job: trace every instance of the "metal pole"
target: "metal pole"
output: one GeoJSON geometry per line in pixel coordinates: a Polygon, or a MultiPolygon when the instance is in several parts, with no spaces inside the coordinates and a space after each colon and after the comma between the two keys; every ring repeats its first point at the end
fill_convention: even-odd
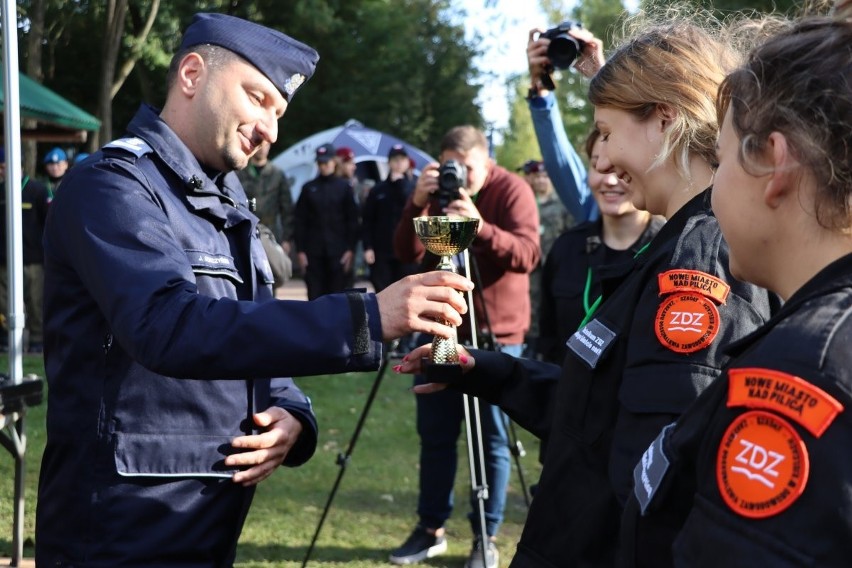
{"type": "MultiPolygon", "coordinates": [[[[489,538],[487,532],[485,517],[484,502],[489,496],[486,474],[479,401],[477,397],[470,397],[463,393],[463,401],[465,408],[466,431],[468,440],[468,454],[471,482],[471,489],[477,501],[479,518],[482,560],[484,566],[488,567],[487,556],[489,538]],[[478,464],[475,464],[474,443],[478,452],[478,464]],[[471,400],[472,404],[473,423],[471,423],[471,400]]],[[[471,331],[471,344],[473,348],[478,348],[478,330],[476,325],[473,295],[473,291],[469,290],[467,299],[469,307],[468,311],[471,331]]],[[[471,279],[470,257],[467,248],[463,252],[463,258],[466,278],[471,279]]]]}
{"type": "MultiPolygon", "coordinates": [[[[18,384],[24,381],[21,356],[24,322],[23,307],[22,245],[20,236],[21,216],[21,162],[19,91],[16,2],[12,0],[3,0],[2,13],[4,68],[5,123],[4,128],[6,167],[5,189],[6,195],[8,302],[9,309],[8,320],[9,374],[12,384],[18,384]]],[[[14,425],[10,429],[16,437],[15,474],[15,496],[12,558],[10,566],[19,566],[23,556],[24,494],[24,457],[26,442],[24,424],[24,411],[13,416],[14,425]]]]}

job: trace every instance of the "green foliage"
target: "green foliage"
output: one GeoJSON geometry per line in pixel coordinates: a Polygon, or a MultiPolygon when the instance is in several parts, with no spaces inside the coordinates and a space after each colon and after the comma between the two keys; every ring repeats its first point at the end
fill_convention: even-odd
{"type": "Polygon", "coordinates": [[[512,78],[509,82],[514,87],[508,126],[503,135],[503,143],[496,148],[496,161],[508,169],[514,170],[528,160],[541,160],[541,155],[535,135],[526,97],[529,84],[529,79],[526,74],[512,78]]]}
{"type": "MultiPolygon", "coordinates": [[[[408,389],[412,378],[388,373],[376,396],[314,550],[311,566],[345,564],[356,568],[387,566],[388,552],[400,544],[416,524],[419,443],[416,434],[414,398],[408,389]]],[[[317,454],[305,465],[295,469],[283,468],[260,484],[238,547],[238,566],[242,568],[300,566],[340,469],[336,464],[338,453],[345,453],[375,377],[372,372],[298,379],[299,384],[311,397],[321,426],[317,454]]],[[[25,557],[32,557],[38,471],[45,442],[45,404],[31,408],[26,421],[28,448],[26,458],[25,557]]],[[[449,554],[429,561],[429,566],[460,566],[469,551],[471,534],[466,514],[469,483],[464,435],[459,439],[459,467],[456,483],[456,510],[448,525],[449,554]]],[[[498,543],[505,565],[512,556],[527,512],[513,465],[504,523],[498,543]]],[[[11,553],[13,463],[10,456],[0,457],[0,557],[11,553]]],[[[538,443],[527,432],[517,430],[529,454],[520,460],[527,484],[538,481],[538,443]]],[[[44,375],[41,357],[26,356],[24,371],[44,375]]]]}
{"type": "MultiPolygon", "coordinates": [[[[196,0],[161,1],[154,27],[145,44],[136,46],[129,40],[124,41],[118,64],[135,48],[142,56],[113,102],[113,128],[119,134],[143,101],[160,107],[165,97],[165,72],[185,27],[196,11],[226,12],[277,28],[316,48],[322,57],[315,75],[296,97],[282,122],[273,154],[306,136],[354,118],[371,127],[389,132],[433,153],[443,133],[456,124],[471,123],[481,127],[483,120],[475,103],[480,87],[472,62],[477,54],[475,44],[467,41],[453,0],[259,0],[255,1],[227,0],[204,2],[196,0]]],[[[96,114],[97,71],[103,58],[101,40],[106,19],[102,2],[42,0],[48,2],[46,22],[52,22],[43,55],[45,62],[45,84],[88,111],[96,114]]],[[[126,38],[142,27],[151,1],[129,2],[126,38]]],[[[24,17],[32,2],[19,2],[24,17]]]]}

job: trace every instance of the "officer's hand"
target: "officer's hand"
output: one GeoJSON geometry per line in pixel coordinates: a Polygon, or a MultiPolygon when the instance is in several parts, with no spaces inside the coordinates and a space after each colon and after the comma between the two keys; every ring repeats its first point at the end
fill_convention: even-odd
{"type": "Polygon", "coordinates": [[[308,259],[306,253],[300,252],[299,252],[297,256],[297,259],[301,270],[304,274],[304,272],[308,265],[308,259]]]}
{"type": "Polygon", "coordinates": [[[349,250],[344,252],[339,261],[342,267],[343,272],[348,273],[352,267],[353,255],[353,251],[349,250]]]}
{"type": "Polygon", "coordinates": [[[481,221],[477,227],[477,232],[481,227],[482,221],[481,216],[472,199],[464,188],[459,189],[460,198],[451,202],[444,208],[444,212],[448,215],[458,215],[475,219],[481,221]]]}
{"type": "Polygon", "coordinates": [[[438,170],[440,166],[438,163],[431,163],[424,167],[414,189],[412,196],[412,203],[419,208],[423,208],[428,204],[433,192],[438,189],[438,170]]]}
{"type": "Polygon", "coordinates": [[[365,262],[369,265],[371,265],[375,263],[375,254],[373,249],[366,249],[364,252],[364,258],[365,262]]]}
{"type": "Polygon", "coordinates": [[[459,275],[448,271],[434,271],[406,277],[392,284],[377,294],[382,330],[383,340],[390,341],[409,333],[420,332],[447,338],[453,335],[454,329],[443,322],[447,320],[451,326],[459,326],[462,322],[461,315],[467,312],[467,306],[460,291],[467,291],[473,289],[473,282],[459,275]]]}
{"type": "Polygon", "coordinates": [[[232,478],[234,482],[247,486],[255,485],[270,476],[283,461],[301,433],[303,426],[291,413],[279,407],[271,407],[265,411],[254,415],[254,422],[265,431],[260,434],[237,437],[231,441],[234,448],[252,450],[227,456],[224,465],[231,467],[251,466],[247,469],[236,473],[232,478]]]}
{"type": "MultiPolygon", "coordinates": [[[[394,372],[398,374],[404,373],[413,374],[420,374],[423,372],[422,365],[422,358],[429,357],[431,350],[431,343],[418,347],[403,358],[401,363],[393,367],[394,372]]],[[[475,360],[463,346],[457,344],[457,349],[463,374],[473,369],[475,365],[475,360]]],[[[447,387],[447,383],[426,383],[414,386],[412,390],[417,394],[429,394],[441,391],[447,387]]]]}

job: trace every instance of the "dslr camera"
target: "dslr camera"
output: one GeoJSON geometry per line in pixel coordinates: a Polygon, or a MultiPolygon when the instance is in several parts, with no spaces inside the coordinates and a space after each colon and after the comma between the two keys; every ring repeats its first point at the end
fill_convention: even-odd
{"type": "Polygon", "coordinates": [[[554,68],[559,69],[569,68],[581,53],[585,46],[585,42],[574,37],[567,32],[571,30],[584,28],[581,23],[573,20],[567,20],[539,35],[550,40],[547,51],[547,55],[551,65],[546,68],[541,78],[544,85],[548,90],[554,90],[555,86],[549,74],[554,68]]]}
{"type": "Polygon", "coordinates": [[[441,208],[445,207],[451,202],[460,198],[459,189],[465,186],[467,178],[467,170],[465,165],[455,160],[448,160],[441,164],[438,170],[438,189],[432,193],[432,198],[437,200],[437,202],[441,208]]]}

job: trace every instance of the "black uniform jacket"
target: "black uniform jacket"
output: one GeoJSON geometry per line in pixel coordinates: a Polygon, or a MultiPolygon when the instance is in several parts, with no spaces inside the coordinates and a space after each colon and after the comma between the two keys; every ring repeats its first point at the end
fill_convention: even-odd
{"type": "MultiPolygon", "coordinates": [[[[543,268],[541,294],[539,344],[538,349],[546,361],[561,362],[565,355],[565,340],[575,332],[585,315],[584,303],[592,304],[601,294],[601,267],[610,261],[602,237],[603,228],[602,219],[580,224],[562,233],[556,240],[548,255],[543,268]]],[[[618,255],[626,257],[635,255],[657,234],[665,221],[662,217],[654,216],[636,241],[625,251],[618,251],[618,255]]]]}
{"type": "Polygon", "coordinates": [[[733,567],[844,567],[852,565],[852,335],[852,254],[830,264],[797,292],[767,325],[731,347],[732,360],[723,374],[671,428],[667,428],[648,451],[635,472],[640,480],[626,509],[623,534],[625,564],[634,566],[733,567]]]}
{"type": "Polygon", "coordinates": [[[542,475],[512,566],[609,566],[615,562],[620,516],[632,484],[633,467],[662,427],[670,423],[719,375],[723,360],[723,346],[751,332],[768,319],[772,302],[767,291],[735,281],[727,271],[728,251],[709,206],[709,190],[687,203],[663,227],[645,252],[627,266],[609,266],[611,277],[603,281],[605,299],[591,321],[572,336],[560,378],[558,366],[481,352],[475,353],[476,366],[459,384],[468,392],[500,406],[523,427],[549,440],[542,475]],[[678,330],[685,319],[702,324],[695,332],[678,330]]]}
{"type": "Polygon", "coordinates": [[[359,237],[359,212],[354,197],[353,190],[347,181],[333,175],[328,176],[319,176],[305,184],[297,201],[295,212],[295,239],[298,250],[312,256],[338,257],[347,251],[354,251],[359,237]]]}

